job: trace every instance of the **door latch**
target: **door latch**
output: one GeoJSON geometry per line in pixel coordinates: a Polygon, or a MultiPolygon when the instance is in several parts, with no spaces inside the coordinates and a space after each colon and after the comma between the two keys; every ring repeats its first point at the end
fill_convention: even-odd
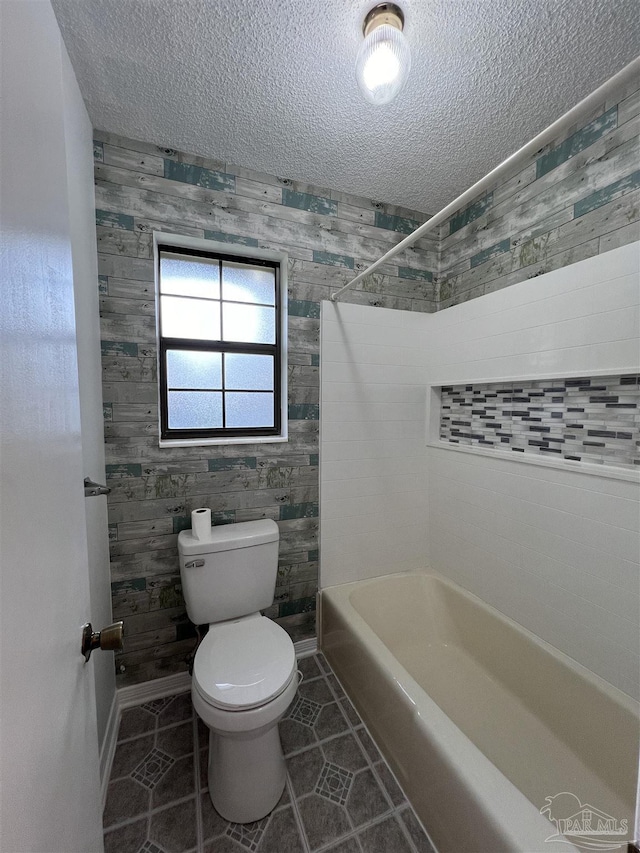
{"type": "Polygon", "coordinates": [[[83,626],[81,652],[85,658],[85,662],[89,660],[91,652],[99,648],[105,650],[123,650],[124,625],[123,620],[110,625],[99,632],[94,632],[91,623],[87,623],[83,626]]]}

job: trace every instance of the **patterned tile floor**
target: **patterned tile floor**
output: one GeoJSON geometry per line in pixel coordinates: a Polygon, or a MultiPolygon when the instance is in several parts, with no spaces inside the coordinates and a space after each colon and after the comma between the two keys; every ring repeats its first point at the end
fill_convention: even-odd
{"type": "Polygon", "coordinates": [[[105,853],[325,853],[433,853],[433,848],[387,766],[322,655],[318,654],[298,661],[305,678],[286,716],[279,726],[288,769],[286,789],[274,811],[256,823],[242,825],[226,822],[213,808],[207,790],[208,731],[193,713],[189,693],[148,703],[123,712],[104,814],[105,853]]]}

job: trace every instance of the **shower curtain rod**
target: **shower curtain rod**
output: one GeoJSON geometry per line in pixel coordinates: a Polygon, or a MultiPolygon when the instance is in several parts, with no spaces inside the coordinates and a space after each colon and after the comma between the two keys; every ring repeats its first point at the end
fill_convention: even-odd
{"type": "Polygon", "coordinates": [[[518,150],[507,158],[490,172],[419,227],[340,289],[331,295],[331,301],[336,301],[342,293],[351,288],[399,253],[410,246],[470,201],[491,184],[523,155],[533,154],[568,128],[586,111],[599,105],[611,92],[640,74],[640,56],[639,56],[518,150]]]}

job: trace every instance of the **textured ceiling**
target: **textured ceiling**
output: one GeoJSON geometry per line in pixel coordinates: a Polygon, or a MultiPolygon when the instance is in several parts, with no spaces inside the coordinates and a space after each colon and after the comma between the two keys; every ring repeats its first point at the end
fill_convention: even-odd
{"type": "Polygon", "coordinates": [[[98,128],[259,170],[434,213],[634,58],[640,39],[640,17],[636,0],[400,0],[406,19],[405,31],[412,50],[412,69],[407,85],[395,102],[384,107],[369,106],[360,95],[354,77],[355,58],[361,39],[361,22],[374,0],[64,0],[52,0],[93,123],[98,128]]]}

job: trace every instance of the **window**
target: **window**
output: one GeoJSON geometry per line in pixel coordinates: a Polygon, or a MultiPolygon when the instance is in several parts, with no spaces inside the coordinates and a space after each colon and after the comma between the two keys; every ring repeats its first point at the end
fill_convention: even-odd
{"type": "Polygon", "coordinates": [[[179,246],[164,241],[165,235],[157,235],[157,298],[159,351],[160,443],[213,443],[236,440],[281,440],[287,436],[282,429],[287,417],[282,411],[282,353],[281,261],[274,258],[258,258],[183,245],[179,246]]]}

